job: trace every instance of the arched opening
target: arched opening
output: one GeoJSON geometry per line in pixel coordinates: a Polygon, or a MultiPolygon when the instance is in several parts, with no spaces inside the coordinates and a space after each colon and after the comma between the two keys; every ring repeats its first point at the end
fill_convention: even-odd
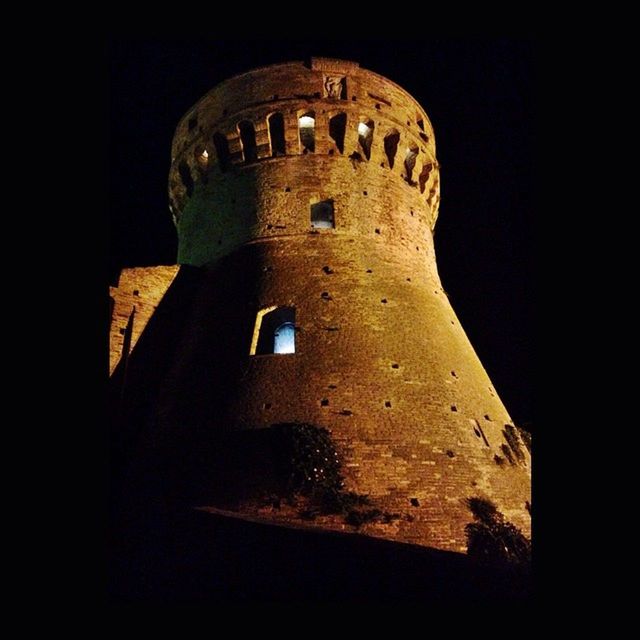
{"type": "Polygon", "coordinates": [[[433,167],[433,163],[426,163],[423,167],[418,179],[420,191],[420,193],[424,193],[427,182],[431,171],[433,167]]]}
{"type": "Polygon", "coordinates": [[[190,197],[192,195],[194,187],[194,181],[191,172],[187,163],[183,161],[179,165],[178,170],[183,184],[186,190],[186,194],[190,197]]]}
{"type": "Polygon", "coordinates": [[[417,146],[412,146],[407,149],[404,161],[404,163],[406,174],[406,179],[409,184],[412,184],[412,180],[413,170],[415,166],[418,152],[417,146]]]}
{"type": "Polygon", "coordinates": [[[367,160],[370,159],[372,140],[373,142],[374,121],[367,119],[362,119],[358,126],[358,141],[367,160]]]}
{"type": "Polygon", "coordinates": [[[282,114],[277,112],[270,115],[268,119],[268,125],[271,148],[271,152],[273,157],[285,155],[286,153],[285,137],[284,118],[282,114]]]}
{"type": "Polygon", "coordinates": [[[240,122],[238,125],[238,129],[240,136],[244,156],[244,160],[246,163],[256,161],[257,159],[257,149],[255,131],[253,123],[245,120],[240,122]]]}
{"type": "Polygon", "coordinates": [[[399,142],[400,138],[400,135],[398,131],[394,129],[388,132],[384,139],[384,150],[387,157],[390,168],[393,168],[399,142]]]}
{"type": "Polygon", "coordinates": [[[310,215],[312,228],[335,228],[334,213],[334,205],[333,200],[326,200],[310,204],[310,215]]]}
{"type": "Polygon", "coordinates": [[[295,353],[295,307],[282,307],[272,306],[258,311],[249,355],[290,354],[295,353]]]}
{"type": "Polygon", "coordinates": [[[315,112],[307,112],[299,117],[299,134],[301,147],[303,152],[315,152],[315,112]]]}
{"type": "Polygon", "coordinates": [[[346,113],[340,113],[329,119],[329,135],[334,141],[339,152],[343,155],[344,149],[344,142],[346,129],[347,117],[346,113]]]}
{"type": "Polygon", "coordinates": [[[230,161],[230,152],[227,137],[218,132],[213,135],[213,141],[221,170],[224,171],[229,167],[230,161]]]}

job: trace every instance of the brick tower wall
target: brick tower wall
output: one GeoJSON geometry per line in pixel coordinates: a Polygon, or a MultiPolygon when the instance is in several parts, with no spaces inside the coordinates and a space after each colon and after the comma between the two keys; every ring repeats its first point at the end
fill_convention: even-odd
{"type": "MultiPolygon", "coordinates": [[[[512,464],[504,459],[505,427],[511,420],[448,301],[437,272],[433,240],[439,200],[439,174],[432,126],[424,111],[409,94],[389,80],[344,61],[313,59],[310,64],[290,63],[259,69],[225,81],[202,98],[180,121],[173,144],[170,183],[171,206],[179,236],[179,263],[203,266],[203,280],[191,310],[178,361],[168,379],[159,414],[184,439],[192,428],[202,433],[218,429],[253,430],[284,422],[306,422],[328,428],[341,452],[348,489],[369,495],[375,506],[403,517],[365,525],[362,531],[371,535],[458,551],[466,549],[464,526],[473,519],[464,500],[474,496],[491,499],[509,520],[529,534],[530,454],[512,464]],[[272,306],[295,307],[296,354],[249,355],[257,312],[272,306]],[[336,223],[333,229],[310,228],[311,204],[332,199],[336,223]],[[298,117],[310,113],[315,116],[315,149],[305,151],[299,132],[298,117]],[[284,122],[284,149],[270,132],[269,117],[280,112],[284,122]],[[369,159],[359,139],[358,124],[374,125],[369,159]],[[255,148],[243,143],[239,123],[248,122],[255,132],[255,148]],[[342,113],[347,115],[343,141],[331,118],[342,113]],[[411,176],[404,162],[408,148],[416,154],[411,176]],[[398,132],[399,140],[395,154],[390,153],[388,135],[398,132]]],[[[232,506],[242,514],[290,524],[301,522],[296,511],[245,500],[232,506]]],[[[312,526],[351,530],[339,517],[321,516],[312,526]]]]}

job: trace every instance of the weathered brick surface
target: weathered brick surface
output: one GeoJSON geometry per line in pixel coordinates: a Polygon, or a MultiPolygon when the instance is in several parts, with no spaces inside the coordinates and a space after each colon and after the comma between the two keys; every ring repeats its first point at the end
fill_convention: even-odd
{"type": "MultiPolygon", "coordinates": [[[[161,423],[179,439],[196,430],[264,428],[279,422],[304,421],[329,428],[343,453],[348,488],[370,496],[381,509],[404,516],[387,524],[367,524],[362,531],[377,536],[453,550],[465,549],[464,525],[472,520],[464,501],[471,496],[489,497],[511,521],[528,533],[531,521],[524,504],[530,500],[530,455],[520,465],[495,464],[504,440],[502,431],[511,421],[444,293],[437,271],[433,241],[439,198],[439,177],[432,126],[422,108],[404,90],[385,78],[344,61],[316,60],[310,65],[292,63],[259,69],[228,80],[204,96],[180,122],[173,144],[170,195],[180,241],[178,262],[203,267],[202,283],[191,304],[185,332],[158,408],[161,423]],[[248,355],[257,311],[273,305],[296,307],[296,353],[292,355],[248,355]],[[333,199],[336,229],[310,230],[309,208],[312,201],[333,199]],[[287,155],[272,158],[267,116],[277,111],[284,115],[287,155]],[[302,153],[297,126],[297,116],[309,111],[316,113],[316,152],[302,153]],[[236,124],[245,119],[255,123],[258,160],[246,162],[236,124]],[[348,114],[343,153],[329,136],[328,119],[340,111],[348,114]],[[371,158],[367,161],[358,142],[357,124],[363,119],[375,122],[371,158]],[[215,133],[226,136],[232,165],[222,172],[212,140],[215,133]],[[392,169],[384,149],[384,136],[395,128],[401,137],[392,169]],[[407,181],[403,160],[408,146],[419,150],[412,182],[407,181]],[[328,76],[342,83],[341,97],[328,97],[328,76]],[[417,180],[424,167],[429,170],[422,187],[417,180]]],[[[296,521],[297,511],[247,500],[234,506],[239,512],[280,522],[296,521]]],[[[339,517],[322,517],[315,526],[349,530],[339,517]]]]}
{"type": "Polygon", "coordinates": [[[123,269],[120,274],[117,287],[110,287],[110,295],[113,301],[110,329],[110,376],[121,359],[125,332],[129,318],[135,307],[135,312],[132,330],[131,348],[133,349],[146,325],[178,271],[179,265],[144,267],[123,269]]]}

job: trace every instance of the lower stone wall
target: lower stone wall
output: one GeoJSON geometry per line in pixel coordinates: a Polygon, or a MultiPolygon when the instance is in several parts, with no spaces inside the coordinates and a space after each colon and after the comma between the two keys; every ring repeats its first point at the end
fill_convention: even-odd
{"type": "Polygon", "coordinates": [[[133,349],[148,322],[179,270],[179,265],[140,267],[123,269],[119,277],[118,285],[110,287],[110,295],[112,302],[110,333],[110,367],[109,372],[111,376],[121,358],[126,328],[133,309],[135,309],[132,332],[131,347],[133,349]]]}

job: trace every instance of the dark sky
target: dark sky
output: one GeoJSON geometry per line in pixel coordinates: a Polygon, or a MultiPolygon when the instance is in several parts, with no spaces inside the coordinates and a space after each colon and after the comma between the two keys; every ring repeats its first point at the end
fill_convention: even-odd
{"type": "Polygon", "coordinates": [[[441,172],[441,205],[435,235],[437,262],[445,290],[482,362],[516,423],[529,428],[534,421],[533,356],[533,290],[532,257],[533,213],[534,45],[531,41],[506,39],[438,39],[421,42],[404,40],[296,41],[112,40],[108,49],[108,76],[110,228],[110,277],[121,267],[175,263],[177,239],[168,209],[167,188],[171,139],[178,120],[206,91],[230,76],[258,66],[307,58],[314,55],[349,59],[400,84],[422,104],[433,123],[441,172]]]}

